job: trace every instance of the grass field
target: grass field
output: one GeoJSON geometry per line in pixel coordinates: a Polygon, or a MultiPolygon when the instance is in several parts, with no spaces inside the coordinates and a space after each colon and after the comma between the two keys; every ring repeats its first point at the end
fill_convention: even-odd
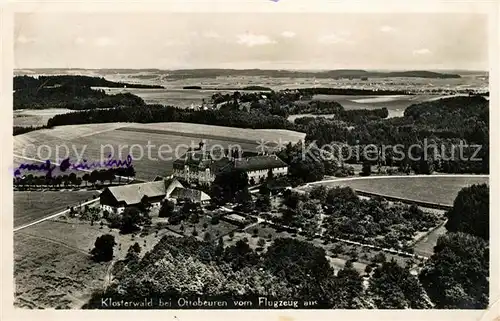
{"type": "Polygon", "coordinates": [[[21,126],[25,127],[34,126],[42,126],[46,125],[49,119],[58,114],[62,114],[74,111],[73,110],[60,108],[49,108],[51,109],[31,110],[14,110],[13,115],[13,120],[14,126],[21,126]]]}
{"type": "Polygon", "coordinates": [[[96,263],[92,261],[88,253],[93,246],[96,238],[104,234],[110,234],[114,236],[117,244],[114,249],[114,260],[120,260],[124,258],[130,246],[136,242],[140,244],[142,250],[141,255],[150,250],[165,235],[173,235],[169,230],[162,230],[156,235],[152,232],[143,237],[128,235],[121,235],[117,229],[111,230],[105,227],[101,229],[98,224],[91,226],[85,222],[78,222],[78,219],[63,220],[64,216],[57,219],[46,221],[14,233],[14,275],[16,284],[15,305],[19,307],[32,308],[80,308],[90,297],[91,291],[104,287],[106,271],[110,263],[96,263]]]}
{"type": "Polygon", "coordinates": [[[391,177],[375,178],[377,177],[359,179],[345,180],[340,180],[337,182],[329,182],[324,184],[328,186],[348,186],[354,189],[390,196],[405,198],[413,200],[438,203],[446,205],[453,205],[453,202],[459,191],[463,188],[474,184],[489,183],[489,178],[482,176],[469,176],[443,177],[432,175],[427,176],[415,177],[391,177]]]}
{"type": "Polygon", "coordinates": [[[24,191],[16,191],[14,194],[14,227],[18,227],[32,222],[55,213],[65,210],[69,206],[77,205],[80,202],[93,199],[93,195],[98,195],[98,192],[94,191],[72,191],[56,192],[48,191],[44,192],[24,191]]]}
{"type": "Polygon", "coordinates": [[[102,286],[103,278],[107,268],[107,264],[93,263],[87,253],[79,248],[62,244],[58,239],[57,229],[51,224],[54,222],[44,222],[14,234],[14,258],[15,296],[15,306],[29,308],[74,308],[81,307],[88,299],[92,289],[102,286]],[[49,238],[37,234],[43,228],[47,229],[47,233],[51,233],[49,238]]]}
{"type": "Polygon", "coordinates": [[[230,145],[237,145],[246,150],[258,152],[257,145],[258,138],[267,141],[298,141],[304,134],[287,131],[261,131],[245,130],[236,128],[177,123],[135,124],[114,123],[112,124],[101,124],[70,126],[63,126],[52,129],[46,129],[15,136],[14,141],[14,155],[19,158],[23,157],[41,159],[63,159],[69,155],[74,162],[80,157],[85,158],[89,162],[104,160],[111,154],[113,159],[124,159],[129,153],[134,159],[133,163],[136,170],[136,178],[149,181],[158,175],[165,175],[171,172],[173,160],[183,155],[188,147],[197,147],[202,138],[206,138],[205,148],[208,152],[212,148],[217,151],[230,145]],[[51,154],[47,153],[50,148],[51,154]]]}

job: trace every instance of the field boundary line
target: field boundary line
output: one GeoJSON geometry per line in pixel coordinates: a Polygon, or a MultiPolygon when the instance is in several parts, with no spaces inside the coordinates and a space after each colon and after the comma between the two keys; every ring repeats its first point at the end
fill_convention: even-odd
{"type": "Polygon", "coordinates": [[[490,174],[434,174],[430,175],[391,175],[369,176],[351,177],[334,179],[324,180],[312,182],[307,183],[299,187],[306,187],[310,185],[315,185],[325,183],[337,182],[359,180],[375,179],[398,178],[426,178],[437,177],[448,178],[459,177],[478,178],[476,177],[485,178],[490,178],[490,174]]]}
{"type": "MultiPolygon", "coordinates": [[[[69,213],[70,209],[66,209],[66,210],[47,216],[43,218],[27,224],[17,227],[13,229],[13,233],[18,231],[34,225],[45,221],[59,216],[64,214],[69,213]]],[[[88,201],[81,204],[81,206],[84,206],[99,201],[99,197],[88,201]]]]}

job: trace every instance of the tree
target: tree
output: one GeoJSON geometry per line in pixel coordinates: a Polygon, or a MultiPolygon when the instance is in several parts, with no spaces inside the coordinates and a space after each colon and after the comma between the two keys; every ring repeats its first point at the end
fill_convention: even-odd
{"type": "Polygon", "coordinates": [[[437,308],[446,309],[484,309],[488,306],[489,300],[489,255],[488,244],[481,238],[468,234],[459,232],[457,233],[450,233],[440,236],[434,249],[434,253],[426,263],[419,277],[430,298],[437,308]]]}
{"type": "Polygon", "coordinates": [[[267,248],[267,252],[263,256],[263,265],[275,275],[289,282],[293,289],[293,295],[308,300],[315,300],[322,301],[331,294],[331,290],[324,287],[325,282],[333,277],[333,270],[326,258],[325,250],[310,243],[289,238],[278,238],[267,248]]]}
{"type": "Polygon", "coordinates": [[[270,210],[271,208],[271,200],[269,195],[267,194],[263,195],[259,195],[255,203],[256,208],[261,211],[266,212],[270,210]]]}
{"type": "Polygon", "coordinates": [[[328,190],[324,185],[319,185],[312,188],[309,194],[311,199],[315,199],[320,201],[320,202],[324,203],[326,199],[328,190]]]}
{"type": "Polygon", "coordinates": [[[139,263],[140,257],[139,259],[139,254],[141,250],[140,245],[136,242],[135,241],[134,245],[130,246],[128,250],[126,255],[125,260],[129,266],[132,265],[139,263]]]}
{"type": "Polygon", "coordinates": [[[114,168],[110,168],[107,170],[106,177],[108,181],[109,179],[109,181],[110,186],[115,179],[116,179],[115,170],[114,168]]]}
{"type": "Polygon", "coordinates": [[[199,214],[195,212],[190,215],[189,220],[192,224],[196,224],[200,221],[199,214]]]}
{"type": "Polygon", "coordinates": [[[132,248],[134,252],[139,254],[141,252],[141,248],[139,244],[136,241],[133,246],[132,247],[132,248]]]}
{"type": "Polygon", "coordinates": [[[229,263],[234,270],[241,270],[242,268],[250,266],[256,264],[258,261],[258,254],[254,253],[248,244],[243,240],[239,240],[233,245],[229,246],[225,248],[223,258],[225,262],[229,263]]]}
{"type": "Polygon", "coordinates": [[[91,252],[94,261],[99,262],[106,261],[110,261],[113,257],[113,248],[116,244],[114,236],[109,234],[98,236],[95,242],[94,247],[91,252]]]}
{"type": "Polygon", "coordinates": [[[213,225],[215,225],[219,224],[220,220],[219,216],[217,215],[215,215],[211,217],[211,221],[209,222],[213,225]]]}
{"type": "Polygon", "coordinates": [[[97,170],[93,170],[90,175],[89,177],[89,181],[95,188],[95,184],[99,179],[99,174],[97,170]]]}
{"type": "Polygon", "coordinates": [[[351,261],[346,261],[344,268],[340,270],[334,279],[331,294],[329,297],[332,307],[336,309],[358,309],[363,308],[363,297],[364,293],[363,288],[363,281],[358,272],[354,269],[351,261]]]}
{"type": "Polygon", "coordinates": [[[389,262],[385,262],[379,267],[375,269],[369,284],[368,292],[377,308],[382,309],[406,309],[404,308],[419,309],[430,308],[431,305],[427,298],[424,290],[417,278],[410,274],[409,270],[398,265],[394,259],[389,262]]]}
{"type": "Polygon", "coordinates": [[[223,171],[217,174],[211,188],[211,194],[214,199],[217,203],[222,204],[235,201],[237,196],[240,200],[244,200],[250,194],[248,190],[249,182],[248,176],[245,171],[238,169],[227,171],[223,171]]]}
{"type": "Polygon", "coordinates": [[[463,188],[456,197],[452,209],[446,213],[448,220],[445,226],[448,231],[453,232],[462,232],[470,234],[489,240],[489,187],[485,184],[481,184],[463,188]]]}
{"type": "Polygon", "coordinates": [[[164,217],[162,218],[169,217],[173,214],[175,208],[175,204],[171,201],[170,200],[166,200],[162,202],[161,205],[159,212],[159,217],[164,217]]]}
{"type": "Polygon", "coordinates": [[[212,236],[209,232],[205,232],[204,237],[203,235],[203,240],[206,242],[210,242],[212,240],[212,236]]]}
{"type": "Polygon", "coordinates": [[[70,173],[68,176],[68,180],[72,185],[76,185],[77,181],[77,177],[75,173],[73,172],[74,173],[70,173]]]}
{"type": "Polygon", "coordinates": [[[260,247],[263,247],[265,244],[266,243],[264,239],[260,238],[258,242],[257,241],[257,245],[260,247]]]}
{"type": "Polygon", "coordinates": [[[366,161],[363,163],[361,175],[363,176],[367,176],[371,175],[371,163],[368,161],[366,161]]]}
{"type": "Polygon", "coordinates": [[[373,258],[372,261],[375,263],[382,263],[386,262],[386,255],[382,252],[377,253],[373,258]]]}
{"type": "Polygon", "coordinates": [[[306,157],[305,160],[299,153],[291,162],[289,168],[289,173],[292,179],[296,184],[300,184],[305,182],[309,182],[321,180],[325,174],[325,169],[323,163],[310,157],[306,157]]]}
{"type": "Polygon", "coordinates": [[[125,234],[133,232],[139,230],[139,226],[138,226],[142,221],[141,213],[140,210],[134,207],[126,207],[122,214],[121,224],[120,228],[121,232],[125,234]]]}

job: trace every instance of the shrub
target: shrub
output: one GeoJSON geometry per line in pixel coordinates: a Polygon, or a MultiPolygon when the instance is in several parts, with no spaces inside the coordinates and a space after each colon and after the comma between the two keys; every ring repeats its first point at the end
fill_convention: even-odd
{"type": "Polygon", "coordinates": [[[91,251],[92,257],[94,261],[99,262],[106,261],[110,261],[113,257],[113,248],[116,244],[114,236],[109,234],[100,236],[96,239],[94,247],[91,251]]]}
{"type": "Polygon", "coordinates": [[[212,225],[216,225],[219,224],[220,220],[221,219],[217,216],[213,216],[211,219],[211,223],[212,225]]]}

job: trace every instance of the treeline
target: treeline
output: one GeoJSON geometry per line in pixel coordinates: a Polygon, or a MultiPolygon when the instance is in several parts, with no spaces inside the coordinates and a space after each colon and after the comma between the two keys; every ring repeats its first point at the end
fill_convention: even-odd
{"type": "Polygon", "coordinates": [[[338,114],[345,111],[342,105],[337,102],[333,101],[312,101],[308,103],[296,103],[286,109],[289,115],[304,114],[338,114]]]}
{"type": "Polygon", "coordinates": [[[410,93],[406,91],[398,90],[382,90],[364,89],[342,88],[301,88],[296,90],[302,95],[307,96],[320,95],[318,94],[325,95],[380,95],[409,95],[410,93]]]}
{"type": "Polygon", "coordinates": [[[35,109],[58,108],[64,108],[76,110],[102,108],[111,108],[123,106],[132,106],[145,105],[144,101],[139,97],[129,93],[121,93],[114,95],[108,95],[102,90],[96,90],[89,87],[70,84],[52,86],[51,88],[46,86],[40,87],[32,87],[16,90],[14,93],[14,109],[35,109]]]}
{"type": "Polygon", "coordinates": [[[82,175],[78,175],[74,172],[62,175],[37,175],[29,174],[16,177],[13,178],[13,183],[16,188],[28,190],[34,188],[47,187],[47,188],[74,187],[80,187],[84,182],[87,187],[89,183],[95,188],[97,184],[104,185],[107,181],[110,184],[117,180],[120,185],[125,177],[127,182],[132,178],[135,177],[135,170],[133,166],[128,167],[123,167],[95,170],[86,173],[82,171],[82,175]]]}
{"type": "Polygon", "coordinates": [[[40,76],[37,78],[29,76],[15,76],[13,82],[14,90],[35,89],[45,87],[63,86],[78,87],[102,87],[121,88],[125,87],[132,88],[164,88],[163,86],[155,85],[135,84],[131,83],[117,82],[109,81],[102,77],[97,77],[78,75],[54,75],[52,76],[40,76]]]}
{"type": "Polygon", "coordinates": [[[47,122],[49,127],[62,125],[77,124],[99,123],[122,122],[154,123],[159,122],[184,122],[246,128],[263,129],[295,129],[295,126],[284,118],[274,115],[265,115],[255,111],[247,112],[235,110],[228,111],[218,110],[199,110],[193,111],[169,106],[155,105],[115,108],[113,110],[103,109],[94,109],[73,113],[56,115],[47,122]]]}
{"type": "Polygon", "coordinates": [[[13,136],[14,136],[37,130],[49,128],[46,126],[13,126],[13,136]]]}

